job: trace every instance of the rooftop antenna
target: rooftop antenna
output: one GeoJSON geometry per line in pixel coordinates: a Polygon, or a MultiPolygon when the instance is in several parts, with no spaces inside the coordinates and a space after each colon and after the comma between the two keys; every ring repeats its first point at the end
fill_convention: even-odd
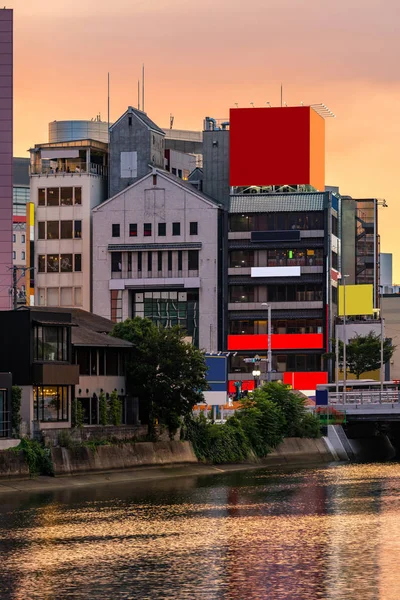
{"type": "Polygon", "coordinates": [[[254,109],[254,102],[250,102],[250,104],[254,109]]]}
{"type": "Polygon", "coordinates": [[[143,62],[142,69],[142,110],[144,113],[145,107],[145,101],[144,103],[145,95],[145,66],[143,62]]]}
{"type": "Polygon", "coordinates": [[[140,81],[139,78],[137,83],[138,85],[137,89],[138,93],[138,97],[137,106],[139,111],[140,109],[140,81]]]}
{"type": "Polygon", "coordinates": [[[174,121],[174,117],[171,112],[170,117],[170,128],[172,131],[174,121]]]}
{"type": "Polygon", "coordinates": [[[271,103],[268,101],[267,100],[266,105],[269,107],[271,107],[271,103]]]}
{"type": "MultiPolygon", "coordinates": [[[[107,113],[108,133],[108,150],[110,146],[110,74],[108,71],[108,94],[107,113]]],[[[110,196],[110,187],[111,179],[112,178],[108,177],[108,199],[110,196]]]]}
{"type": "Polygon", "coordinates": [[[283,105],[283,87],[281,82],[281,108],[283,105]]]}
{"type": "Polygon", "coordinates": [[[238,108],[238,103],[237,102],[233,103],[235,104],[236,108],[238,108]]]}

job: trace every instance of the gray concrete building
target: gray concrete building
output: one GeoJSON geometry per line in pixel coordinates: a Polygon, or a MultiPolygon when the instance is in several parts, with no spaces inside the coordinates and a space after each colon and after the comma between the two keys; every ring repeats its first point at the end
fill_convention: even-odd
{"type": "Polygon", "coordinates": [[[127,110],[110,128],[110,170],[109,197],[112,197],[128,187],[137,180],[149,173],[153,167],[164,168],[164,131],[160,128],[143,112],[130,106],[127,110]]]}
{"type": "Polygon", "coordinates": [[[393,255],[388,253],[380,253],[380,286],[387,286],[391,287],[393,283],[392,279],[392,275],[393,255]]]}
{"type": "Polygon", "coordinates": [[[215,199],[228,208],[229,204],[230,187],[229,182],[230,150],[230,140],[229,125],[228,121],[219,121],[206,117],[205,122],[203,136],[203,189],[204,193],[215,199]]]}
{"type": "Polygon", "coordinates": [[[149,318],[164,326],[181,325],[187,332],[188,338],[205,351],[215,351],[221,348],[221,338],[223,311],[223,298],[219,284],[222,267],[221,232],[223,213],[219,205],[187,183],[159,169],[155,169],[93,210],[93,312],[116,322],[137,316],[149,318]]]}

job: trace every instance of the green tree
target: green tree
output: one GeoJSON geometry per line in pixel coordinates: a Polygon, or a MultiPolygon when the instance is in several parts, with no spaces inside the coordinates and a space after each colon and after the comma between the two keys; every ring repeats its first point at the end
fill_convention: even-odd
{"type": "Polygon", "coordinates": [[[180,418],[190,414],[193,406],[203,400],[203,393],[208,387],[205,377],[207,369],[203,353],[191,344],[184,342],[185,332],[177,326],[169,329],[159,327],[148,319],[136,317],[115,325],[111,335],[130,341],[133,345],[130,351],[127,365],[128,387],[131,394],[137,397],[148,413],[149,435],[154,435],[156,421],[168,427],[171,437],[179,426],[180,418]]]}
{"type": "Polygon", "coordinates": [[[104,393],[105,392],[101,392],[99,398],[99,421],[100,425],[104,426],[108,424],[108,405],[106,397],[104,393]]]}
{"type": "Polygon", "coordinates": [[[72,426],[75,427],[83,427],[84,420],[84,416],[83,407],[81,402],[79,399],[75,398],[72,403],[72,426]]]}
{"type": "Polygon", "coordinates": [[[12,433],[14,437],[18,438],[20,434],[21,416],[21,408],[22,388],[18,386],[12,386],[11,403],[11,423],[12,433]]]}
{"type": "MultiPolygon", "coordinates": [[[[346,364],[348,372],[355,375],[358,380],[363,373],[381,368],[381,340],[379,335],[372,331],[366,335],[357,335],[349,341],[346,347],[346,364]]],[[[383,359],[385,365],[391,359],[397,346],[391,345],[391,340],[385,339],[383,343],[383,359]]],[[[339,341],[339,362],[343,365],[343,342],[339,341]]],[[[334,354],[330,352],[329,357],[335,358],[334,354]]]]}
{"type": "Polygon", "coordinates": [[[110,424],[117,426],[121,425],[122,419],[122,405],[120,400],[118,394],[117,390],[113,390],[110,396],[110,412],[109,410],[110,424]]]}

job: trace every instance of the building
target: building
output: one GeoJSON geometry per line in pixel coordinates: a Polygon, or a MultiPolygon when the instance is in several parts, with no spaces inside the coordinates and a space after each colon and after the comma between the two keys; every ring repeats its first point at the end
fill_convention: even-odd
{"type": "Polygon", "coordinates": [[[215,199],[228,209],[229,205],[230,187],[230,142],[229,119],[217,120],[206,116],[204,123],[203,140],[203,161],[202,188],[205,194],[215,199]]]}
{"type": "Polygon", "coordinates": [[[78,120],[56,121],[49,123],[49,142],[53,144],[58,143],[85,140],[93,140],[108,144],[108,122],[101,121],[100,114],[95,119],[89,120],[78,120]]]}
{"type": "Polygon", "coordinates": [[[390,362],[390,376],[392,380],[400,380],[400,309],[400,290],[398,290],[394,293],[384,293],[381,299],[382,305],[382,315],[384,320],[385,330],[385,337],[392,340],[392,345],[396,346],[396,349],[390,362]]]}
{"type": "Polygon", "coordinates": [[[195,155],[187,154],[174,150],[165,149],[165,170],[182,179],[187,181],[190,175],[196,168],[196,159],[195,155]]]}
{"type": "Polygon", "coordinates": [[[131,347],[130,343],[107,335],[112,329],[112,323],[79,309],[53,309],[24,307],[16,311],[5,311],[0,313],[0,329],[3,342],[0,346],[0,364],[13,375],[13,383],[22,388],[21,416],[24,430],[31,434],[41,430],[71,428],[71,406],[74,398],[80,399],[84,410],[84,420],[86,424],[97,424],[99,419],[98,398],[102,391],[108,395],[116,388],[123,404],[124,422],[134,420],[133,402],[127,400],[125,380],[124,354],[131,347]]]}
{"type": "Polygon", "coordinates": [[[30,195],[29,158],[23,158],[13,157],[13,217],[26,217],[26,208],[30,199],[30,195]]]}
{"type": "Polygon", "coordinates": [[[189,338],[202,349],[214,352],[222,347],[222,334],[224,314],[224,297],[219,284],[223,270],[222,227],[223,214],[218,204],[196,190],[189,184],[160,169],[154,170],[93,210],[93,245],[96,250],[93,256],[93,312],[114,321],[121,321],[134,316],[146,317],[165,326],[180,325],[186,329],[189,338]]]}
{"type": "MultiPolygon", "coordinates": [[[[13,161],[13,259],[13,265],[17,270],[16,274],[17,290],[17,304],[26,304],[26,279],[27,255],[29,254],[30,238],[30,228],[27,229],[27,210],[29,210],[30,189],[29,166],[29,158],[14,158],[13,161]]],[[[11,296],[13,299],[13,290],[11,289],[11,296]]],[[[34,279],[34,274],[32,271],[32,279],[34,279]]],[[[30,275],[28,279],[30,282],[30,275]]]]}
{"type": "Polygon", "coordinates": [[[385,288],[386,286],[390,288],[393,284],[392,268],[393,258],[393,254],[384,253],[380,253],[380,284],[381,288],[385,288]]]}
{"type": "Polygon", "coordinates": [[[165,149],[175,151],[186,154],[194,155],[196,158],[196,166],[201,168],[203,163],[203,132],[200,131],[169,129],[164,128],[163,131],[165,135],[165,149]]]}
{"type": "Polygon", "coordinates": [[[106,198],[107,191],[108,147],[106,143],[95,140],[86,139],[79,140],[37,144],[30,152],[31,156],[30,169],[31,200],[35,208],[35,244],[33,249],[35,272],[35,305],[53,307],[61,306],[82,308],[88,311],[92,310],[92,280],[91,271],[92,253],[91,230],[91,210],[106,198]]]}
{"type": "Polygon", "coordinates": [[[1,45],[0,50],[0,174],[1,178],[0,193],[0,276],[1,283],[0,290],[0,310],[7,310],[10,306],[10,293],[12,278],[12,236],[13,172],[13,11],[8,9],[1,9],[0,14],[1,45]]]}
{"type": "Polygon", "coordinates": [[[165,162],[164,149],[164,131],[160,128],[143,112],[130,106],[127,110],[110,128],[110,183],[109,198],[114,196],[151,171],[152,167],[164,168],[165,162]]]}

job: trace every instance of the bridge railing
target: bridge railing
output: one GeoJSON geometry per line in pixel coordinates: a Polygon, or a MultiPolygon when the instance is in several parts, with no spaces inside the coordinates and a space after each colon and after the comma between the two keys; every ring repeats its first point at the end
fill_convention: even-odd
{"type": "Polygon", "coordinates": [[[385,389],[381,390],[358,390],[335,393],[337,392],[329,392],[328,399],[330,405],[351,404],[361,404],[368,405],[366,404],[395,403],[399,403],[399,391],[394,389],[385,389]]]}

